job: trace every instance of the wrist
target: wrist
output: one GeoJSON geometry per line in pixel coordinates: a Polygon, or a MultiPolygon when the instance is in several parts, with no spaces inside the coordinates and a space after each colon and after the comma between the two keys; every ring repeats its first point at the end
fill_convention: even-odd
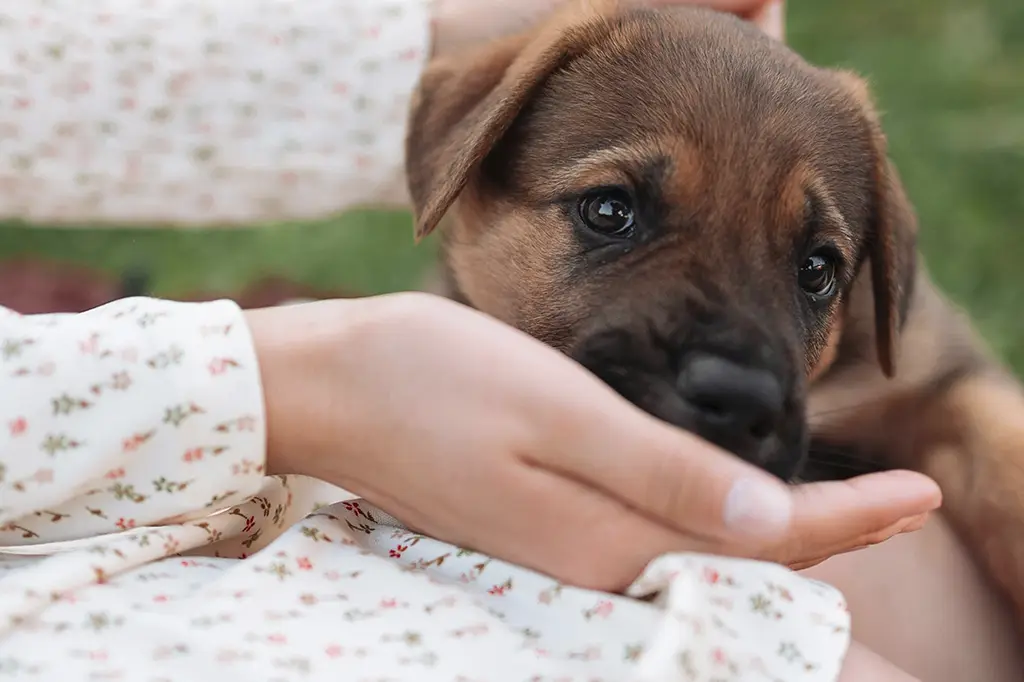
{"type": "Polygon", "coordinates": [[[329,405],[335,397],[326,393],[332,389],[337,393],[340,384],[334,377],[324,376],[340,346],[344,347],[347,334],[352,324],[346,309],[349,301],[323,301],[318,302],[246,311],[245,315],[253,340],[261,377],[267,438],[265,467],[267,475],[301,475],[316,476],[316,453],[326,425],[323,405],[329,405]]]}
{"type": "Polygon", "coordinates": [[[400,333],[409,315],[423,312],[423,294],[402,293],[384,296],[324,301],[248,311],[244,314],[250,328],[260,369],[266,422],[266,471],[268,475],[306,475],[346,487],[352,484],[347,480],[366,465],[366,450],[371,450],[375,434],[367,432],[367,424],[373,422],[370,395],[385,370],[376,355],[382,341],[392,333],[400,333]],[[346,451],[354,445],[360,452],[346,451]]]}

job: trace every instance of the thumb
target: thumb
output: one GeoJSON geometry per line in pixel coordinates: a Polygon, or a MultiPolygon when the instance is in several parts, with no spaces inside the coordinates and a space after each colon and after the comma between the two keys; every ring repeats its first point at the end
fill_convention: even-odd
{"type": "Polygon", "coordinates": [[[601,385],[598,390],[607,391],[609,398],[602,408],[577,417],[576,429],[566,420],[561,420],[560,430],[563,436],[555,447],[546,450],[540,465],[599,489],[660,524],[713,545],[737,542],[768,546],[782,541],[789,531],[793,512],[793,499],[789,487],[773,476],[693,435],[650,416],[601,385]]]}
{"type": "Polygon", "coordinates": [[[847,481],[806,484],[794,487],[794,514],[791,534],[773,558],[787,564],[798,563],[809,558],[825,557],[844,552],[905,530],[904,526],[922,515],[937,509],[941,503],[941,493],[936,483],[926,476],[908,471],[888,471],[857,477],[847,481]]]}
{"type": "Polygon", "coordinates": [[[780,41],[784,41],[785,33],[784,0],[768,0],[763,2],[746,17],[763,31],[767,35],[780,41]]]}

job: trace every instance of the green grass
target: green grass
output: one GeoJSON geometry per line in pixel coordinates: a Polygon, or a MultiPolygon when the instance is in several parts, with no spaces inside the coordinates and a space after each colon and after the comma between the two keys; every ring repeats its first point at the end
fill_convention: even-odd
{"type": "Polygon", "coordinates": [[[354,211],[335,219],[306,224],[264,226],[241,229],[201,230],[94,229],[76,228],[42,230],[17,226],[0,226],[0,258],[22,255],[42,255],[71,262],[86,263],[118,276],[129,268],[142,267],[153,274],[151,286],[155,294],[171,296],[199,291],[235,291],[259,277],[277,275],[324,289],[345,289],[367,294],[384,293],[413,287],[433,260],[433,243],[427,242],[420,246],[413,244],[411,216],[405,212],[354,211]]]}
{"type": "Polygon", "coordinates": [[[882,111],[892,154],[920,216],[922,247],[932,273],[942,288],[969,311],[991,344],[1020,374],[1024,374],[1024,300],[1024,32],[1024,4],[1018,0],[870,0],[817,2],[793,0],[790,28],[793,45],[815,63],[851,67],[868,76],[882,111]]]}
{"type": "MultiPolygon", "coordinates": [[[[952,297],[967,308],[996,350],[1024,375],[1024,318],[1018,305],[1024,304],[1024,65],[1024,1],[1007,0],[790,0],[790,42],[814,63],[850,67],[868,76],[883,112],[892,152],[920,216],[922,245],[935,278],[952,297]]],[[[216,232],[53,230],[0,226],[0,258],[30,253],[92,264],[116,273],[139,264],[153,269],[156,293],[171,295],[198,290],[232,290],[257,276],[278,274],[321,287],[338,287],[373,293],[413,287],[432,258],[432,248],[413,246],[409,218],[401,213],[360,213],[313,225],[273,226],[249,230],[216,232]]]]}

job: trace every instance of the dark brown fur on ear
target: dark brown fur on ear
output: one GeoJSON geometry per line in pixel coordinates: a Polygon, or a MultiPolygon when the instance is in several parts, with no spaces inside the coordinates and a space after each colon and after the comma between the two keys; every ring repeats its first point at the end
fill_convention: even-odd
{"type": "Polygon", "coordinates": [[[917,262],[917,219],[894,166],[888,157],[886,139],[866,83],[859,77],[849,72],[836,72],[840,82],[861,104],[874,148],[873,191],[870,232],[868,236],[870,269],[874,300],[875,332],[879,364],[886,375],[892,377],[896,372],[900,332],[905,321],[913,291],[917,262]]]}
{"type": "Polygon", "coordinates": [[[438,59],[427,68],[412,104],[406,143],[406,170],[410,194],[416,215],[416,236],[419,240],[431,233],[460,194],[474,171],[507,131],[524,106],[549,75],[607,34],[607,25],[602,19],[613,15],[615,0],[581,0],[570,4],[537,31],[505,39],[459,55],[438,59]]]}

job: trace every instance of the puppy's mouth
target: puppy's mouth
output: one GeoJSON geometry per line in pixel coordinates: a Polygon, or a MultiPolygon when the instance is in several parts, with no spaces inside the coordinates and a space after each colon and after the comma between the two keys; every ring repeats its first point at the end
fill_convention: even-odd
{"type": "Polygon", "coordinates": [[[686,430],[786,481],[794,481],[805,464],[808,448],[807,427],[803,402],[790,387],[794,383],[782,380],[771,371],[730,359],[711,350],[697,350],[684,354],[681,363],[653,363],[651,353],[610,352],[606,341],[583,344],[570,355],[627,400],[657,418],[686,430]]]}

